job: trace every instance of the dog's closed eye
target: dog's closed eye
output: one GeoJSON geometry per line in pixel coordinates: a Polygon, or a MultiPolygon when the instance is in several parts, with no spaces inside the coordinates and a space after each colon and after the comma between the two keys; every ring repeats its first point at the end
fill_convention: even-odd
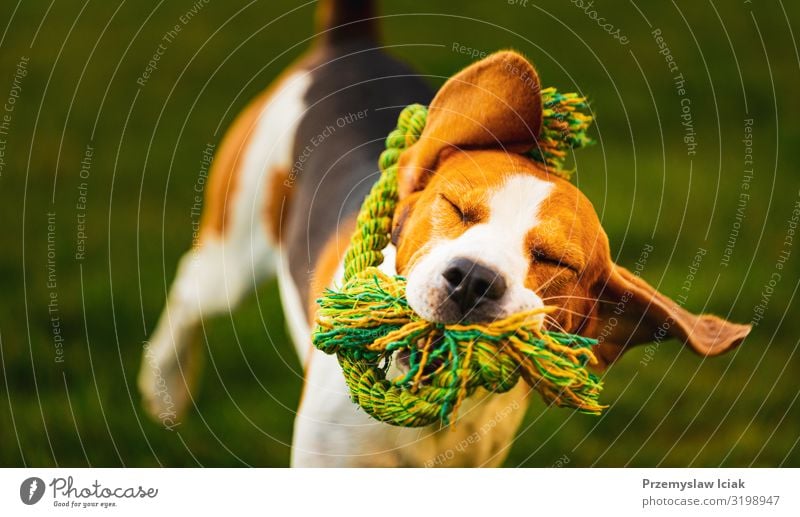
{"type": "Polygon", "coordinates": [[[569,270],[577,274],[580,272],[578,267],[566,260],[564,254],[558,254],[549,252],[540,248],[534,247],[531,253],[533,258],[534,262],[545,265],[569,270]]]}
{"type": "Polygon", "coordinates": [[[459,217],[462,223],[466,225],[473,225],[481,220],[481,212],[475,207],[467,205],[462,207],[446,195],[440,192],[439,197],[450,209],[455,215],[459,217]]]}

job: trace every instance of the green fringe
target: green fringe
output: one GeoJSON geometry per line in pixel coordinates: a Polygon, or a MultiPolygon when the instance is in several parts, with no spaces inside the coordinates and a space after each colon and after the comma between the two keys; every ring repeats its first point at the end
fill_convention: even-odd
{"type": "Polygon", "coordinates": [[[569,151],[586,147],[595,143],[586,133],[594,118],[588,112],[589,107],[586,99],[574,93],[567,93],[563,94],[551,87],[542,90],[543,110],[543,124],[538,140],[538,146],[528,153],[531,158],[548,166],[549,171],[570,180],[574,171],[564,169],[564,164],[569,151]]]}
{"type": "Polygon", "coordinates": [[[471,395],[479,387],[495,393],[506,392],[515,386],[521,376],[548,401],[560,406],[573,407],[584,413],[599,414],[603,408],[597,402],[601,386],[599,379],[585,368],[595,360],[590,348],[597,341],[581,336],[552,332],[537,336],[524,325],[507,325],[503,321],[482,325],[444,325],[422,321],[409,307],[405,297],[405,278],[387,276],[375,268],[369,268],[354,277],[339,290],[327,290],[319,302],[318,327],[313,336],[313,345],[327,354],[338,354],[352,398],[374,418],[393,425],[412,426],[429,425],[438,421],[448,425],[451,415],[461,398],[471,395]],[[400,351],[407,352],[408,372],[401,378],[389,381],[386,376],[393,357],[400,351]],[[416,385],[414,381],[425,365],[440,364],[436,373],[425,376],[425,384],[416,385]],[[430,343],[427,359],[423,365],[422,352],[425,343],[430,343]],[[467,347],[472,347],[472,354],[467,354],[467,347]]]}

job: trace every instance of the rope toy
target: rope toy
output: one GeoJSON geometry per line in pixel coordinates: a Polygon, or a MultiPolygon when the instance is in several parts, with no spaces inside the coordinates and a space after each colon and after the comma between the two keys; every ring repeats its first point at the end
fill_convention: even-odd
{"type": "MultiPolygon", "coordinates": [[[[353,401],[377,420],[397,426],[416,427],[455,421],[460,404],[479,388],[501,394],[514,387],[521,377],[540,393],[546,402],[592,414],[598,414],[605,408],[597,402],[602,382],[585,367],[597,361],[591,349],[596,340],[576,335],[539,330],[545,314],[556,308],[550,307],[519,313],[491,323],[473,324],[442,324],[422,320],[408,305],[405,294],[406,279],[387,275],[377,268],[383,261],[382,250],[389,244],[392,218],[398,200],[397,163],[402,151],[418,140],[426,123],[427,107],[416,104],[406,107],[400,114],[397,128],[388,135],[385,149],[379,159],[381,175],[364,201],[357,219],[357,227],[345,256],[344,285],[337,289],[327,289],[320,300],[312,344],[327,354],[336,354],[353,401]],[[394,380],[386,379],[391,362],[402,356],[408,365],[407,373],[394,380]]],[[[561,94],[553,88],[542,89],[544,122],[537,147],[527,156],[544,164],[549,171],[569,178],[562,166],[568,150],[585,146],[592,141],[585,135],[593,117],[580,111],[587,107],[585,99],[575,94],[561,94]]]]}

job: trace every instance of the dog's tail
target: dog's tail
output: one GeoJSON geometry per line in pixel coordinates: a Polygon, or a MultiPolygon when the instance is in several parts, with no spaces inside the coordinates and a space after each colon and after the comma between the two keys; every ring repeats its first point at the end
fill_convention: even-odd
{"type": "Polygon", "coordinates": [[[377,41],[379,37],[376,2],[372,0],[319,0],[317,11],[316,28],[321,41],[335,44],[352,40],[363,39],[377,41]]]}

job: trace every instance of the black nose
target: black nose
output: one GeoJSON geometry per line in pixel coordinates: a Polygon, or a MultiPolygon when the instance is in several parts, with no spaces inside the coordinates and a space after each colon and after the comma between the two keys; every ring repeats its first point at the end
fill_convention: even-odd
{"type": "Polygon", "coordinates": [[[466,258],[456,258],[449,263],[443,275],[448,285],[450,299],[456,303],[461,310],[462,314],[466,316],[468,312],[486,301],[498,301],[506,291],[506,283],[502,276],[493,270],[466,258]]]}

